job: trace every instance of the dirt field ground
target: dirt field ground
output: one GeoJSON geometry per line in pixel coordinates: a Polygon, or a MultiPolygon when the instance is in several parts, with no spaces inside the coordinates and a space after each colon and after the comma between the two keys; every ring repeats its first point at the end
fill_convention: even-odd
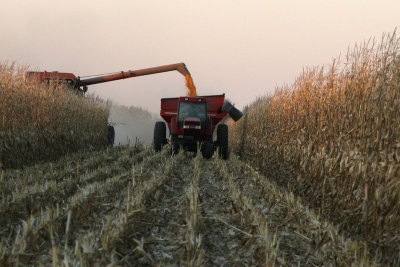
{"type": "Polygon", "coordinates": [[[157,153],[141,148],[118,148],[104,151],[72,155],[56,162],[37,165],[20,170],[2,171],[0,182],[1,188],[0,223],[0,265],[5,266],[207,266],[253,266],[298,265],[305,266],[364,265],[373,264],[363,246],[339,234],[334,226],[321,220],[289,192],[283,191],[253,169],[233,156],[227,162],[215,157],[209,161],[183,152],[171,158],[167,150],[157,153]]]}

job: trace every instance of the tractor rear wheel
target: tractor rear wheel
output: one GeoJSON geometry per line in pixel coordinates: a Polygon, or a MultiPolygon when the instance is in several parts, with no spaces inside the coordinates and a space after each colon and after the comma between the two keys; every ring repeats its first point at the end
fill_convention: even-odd
{"type": "Polygon", "coordinates": [[[160,121],[157,121],[154,128],[154,136],[153,143],[155,151],[159,152],[166,143],[167,143],[166,138],[166,126],[164,122],[160,121]]]}
{"type": "Polygon", "coordinates": [[[219,124],[217,128],[217,142],[219,150],[219,154],[221,158],[225,160],[228,159],[229,155],[229,151],[228,134],[228,126],[224,124],[219,124]]]}
{"type": "Polygon", "coordinates": [[[213,156],[214,150],[214,145],[210,142],[205,141],[205,142],[202,143],[201,150],[203,158],[208,159],[209,159],[213,156]]]}

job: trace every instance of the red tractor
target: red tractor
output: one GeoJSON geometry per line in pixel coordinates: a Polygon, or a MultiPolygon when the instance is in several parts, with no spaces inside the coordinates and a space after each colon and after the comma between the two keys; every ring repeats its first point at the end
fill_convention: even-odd
{"type": "MultiPolygon", "coordinates": [[[[161,99],[161,117],[167,122],[170,134],[171,149],[172,154],[176,154],[182,148],[189,151],[196,152],[199,144],[203,157],[207,159],[211,158],[218,147],[220,156],[224,159],[227,159],[229,155],[228,140],[228,128],[226,124],[218,124],[228,113],[234,121],[238,121],[242,117],[242,113],[226,100],[224,95],[200,96],[190,97],[168,98],[161,99]],[[216,141],[213,140],[214,131],[216,127],[216,141]]],[[[162,120],[155,123],[154,134],[154,149],[159,152],[164,145],[168,143],[166,136],[166,124],[162,120]]]]}

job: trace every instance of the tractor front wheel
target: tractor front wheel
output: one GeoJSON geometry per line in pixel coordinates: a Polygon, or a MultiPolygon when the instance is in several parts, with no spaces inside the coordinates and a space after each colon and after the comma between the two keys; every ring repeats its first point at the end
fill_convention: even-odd
{"type": "Polygon", "coordinates": [[[166,138],[166,126],[164,122],[160,121],[157,121],[154,128],[154,136],[153,143],[155,151],[157,152],[161,151],[162,147],[167,143],[166,138]]]}
{"type": "Polygon", "coordinates": [[[214,145],[210,142],[205,141],[205,142],[202,143],[201,150],[203,158],[208,159],[209,159],[213,156],[214,150],[214,145]]]}
{"type": "Polygon", "coordinates": [[[176,135],[172,135],[171,138],[171,154],[173,155],[177,155],[179,152],[180,146],[176,135]]]}
{"type": "Polygon", "coordinates": [[[219,149],[219,154],[221,158],[225,160],[228,159],[229,155],[229,151],[228,134],[228,126],[224,124],[219,124],[217,130],[217,142],[219,149]]]}

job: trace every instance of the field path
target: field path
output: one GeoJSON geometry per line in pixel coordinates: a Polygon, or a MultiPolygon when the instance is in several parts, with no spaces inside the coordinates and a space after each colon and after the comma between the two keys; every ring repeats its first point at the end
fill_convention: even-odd
{"type": "Polygon", "coordinates": [[[2,194],[0,217],[2,225],[0,251],[0,265],[19,265],[104,266],[110,264],[114,266],[255,266],[296,265],[307,266],[363,264],[363,251],[357,243],[341,236],[333,226],[320,220],[313,212],[307,209],[291,193],[281,191],[265,177],[233,156],[227,162],[217,158],[207,160],[182,152],[172,158],[166,149],[160,153],[130,148],[93,153],[93,158],[87,157],[78,165],[72,157],[55,163],[40,165],[21,170],[5,171],[1,178],[2,194]],[[47,178],[41,180],[37,172],[47,178]]]}

